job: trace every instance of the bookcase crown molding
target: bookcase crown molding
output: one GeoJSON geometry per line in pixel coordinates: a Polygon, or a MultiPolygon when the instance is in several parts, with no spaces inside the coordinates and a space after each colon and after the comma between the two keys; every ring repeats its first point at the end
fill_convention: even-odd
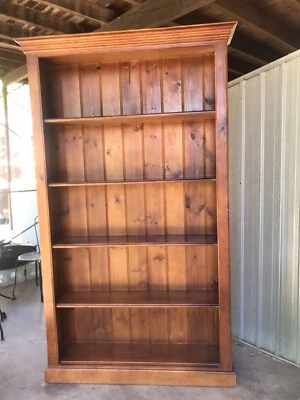
{"type": "Polygon", "coordinates": [[[100,32],[81,34],[32,37],[28,38],[24,37],[15,39],[26,55],[36,55],[42,57],[53,57],[67,55],[97,53],[97,54],[113,52],[124,52],[132,50],[137,51],[147,50],[172,49],[183,47],[194,47],[206,45],[211,45],[216,41],[226,41],[229,45],[237,24],[236,22],[219,23],[161,28],[144,29],[124,31],[100,32]]]}

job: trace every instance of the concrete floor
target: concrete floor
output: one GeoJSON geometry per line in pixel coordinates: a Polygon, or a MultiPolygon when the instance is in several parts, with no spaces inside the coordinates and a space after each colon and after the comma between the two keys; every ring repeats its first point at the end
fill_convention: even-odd
{"type": "MultiPolygon", "coordinates": [[[[46,362],[45,332],[43,314],[43,306],[40,302],[39,291],[34,281],[30,281],[19,284],[16,293],[18,300],[14,302],[0,298],[0,307],[7,312],[8,318],[3,324],[6,340],[0,343],[0,400],[36,400],[53,399],[58,400],[75,399],[82,400],[89,399],[140,400],[147,399],[152,400],[165,399],[180,400],[184,398],[188,400],[267,400],[300,400],[300,369],[287,363],[275,360],[247,346],[234,343],[233,347],[234,363],[238,383],[237,388],[211,388],[151,386],[102,385],[44,384],[43,375],[46,362]]],[[[11,288],[0,289],[2,293],[10,293],[11,288]]]]}

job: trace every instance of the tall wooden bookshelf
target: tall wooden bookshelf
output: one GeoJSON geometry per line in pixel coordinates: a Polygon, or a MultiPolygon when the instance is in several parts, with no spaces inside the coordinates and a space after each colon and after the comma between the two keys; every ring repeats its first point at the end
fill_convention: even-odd
{"type": "Polygon", "coordinates": [[[182,385],[235,386],[235,375],[232,370],[230,323],[230,289],[228,243],[227,91],[227,45],[234,31],[235,22],[204,25],[103,33],[24,38],[18,40],[26,54],[32,105],[37,175],[39,213],[48,351],[48,366],[45,373],[46,382],[127,383],[182,385]]]}

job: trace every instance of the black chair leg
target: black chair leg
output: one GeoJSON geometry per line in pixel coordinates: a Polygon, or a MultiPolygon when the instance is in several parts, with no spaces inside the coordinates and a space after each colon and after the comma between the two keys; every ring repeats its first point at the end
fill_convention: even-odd
{"type": "Polygon", "coordinates": [[[2,342],[4,339],[4,335],[2,327],[2,324],[1,324],[6,318],[6,313],[4,312],[2,312],[1,308],[0,311],[0,337],[2,342]]]}
{"type": "Polygon", "coordinates": [[[1,341],[4,341],[4,335],[1,323],[0,321],[0,333],[1,341]]]}
{"type": "Polygon", "coordinates": [[[39,282],[38,269],[38,264],[39,263],[35,262],[35,274],[36,286],[39,286],[39,282]]]}
{"type": "Polygon", "coordinates": [[[43,293],[42,278],[41,262],[42,261],[38,261],[39,275],[39,282],[40,288],[41,302],[44,302],[43,293]]]}

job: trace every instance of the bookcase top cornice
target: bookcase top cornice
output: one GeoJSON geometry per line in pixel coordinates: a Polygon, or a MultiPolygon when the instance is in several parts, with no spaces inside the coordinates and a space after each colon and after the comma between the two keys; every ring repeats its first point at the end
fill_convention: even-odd
{"type": "Polygon", "coordinates": [[[26,37],[15,39],[19,44],[26,55],[34,55],[42,57],[50,57],[79,54],[102,53],[142,50],[157,50],[165,48],[194,47],[198,47],[202,45],[210,45],[217,41],[226,41],[229,45],[236,26],[236,22],[225,22],[220,23],[159,28],[132,30],[109,32],[98,32],[83,34],[44,36],[25,38],[26,37]]]}

